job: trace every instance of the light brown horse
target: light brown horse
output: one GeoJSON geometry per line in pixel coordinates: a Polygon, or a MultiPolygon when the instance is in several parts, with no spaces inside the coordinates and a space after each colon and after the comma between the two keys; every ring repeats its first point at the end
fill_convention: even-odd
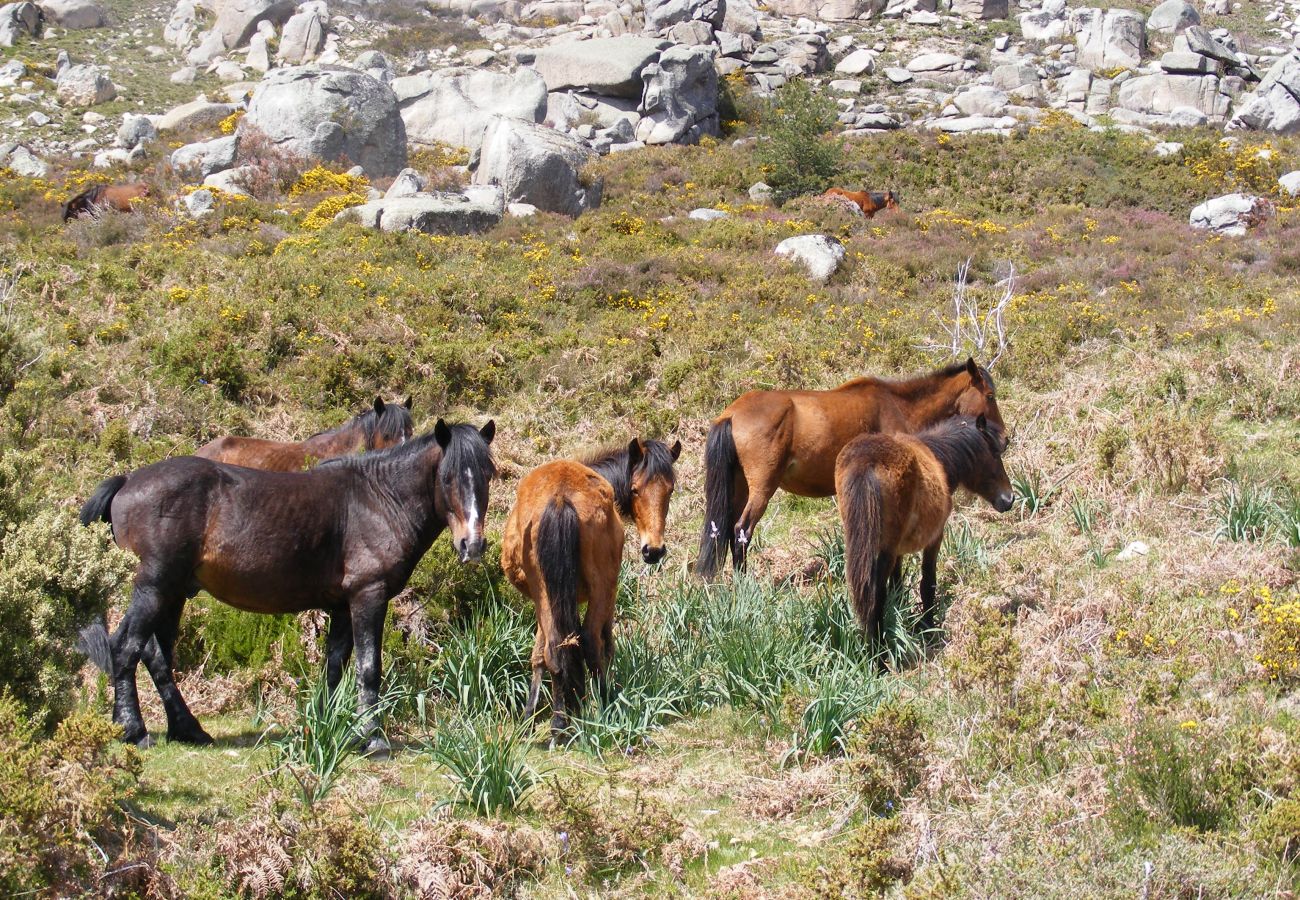
{"type": "Polygon", "coordinates": [[[835,493],[834,473],[836,456],[849,441],[860,434],[872,432],[916,432],[956,415],[983,416],[1001,433],[1005,428],[996,401],[993,379],[988,371],[969,359],[926,376],[899,381],[863,377],[828,391],[753,391],[743,394],[714,421],[708,436],[705,454],[706,509],[696,571],[710,578],[729,549],[736,569],[744,567],[746,550],[773,494],[779,487],[801,496],[824,497],[835,493]]]}
{"type": "Polygon", "coordinates": [[[63,208],[62,219],[66,224],[70,219],[86,215],[94,215],[104,209],[110,209],[120,212],[131,212],[135,201],[146,199],[150,196],[150,188],[145,182],[120,185],[95,185],[70,199],[63,208]]]}
{"type": "Polygon", "coordinates": [[[193,455],[219,462],[271,471],[301,471],[320,461],[363,451],[382,450],[409,440],[413,432],[410,397],[403,403],[385,403],[381,397],[375,397],[373,408],[358,415],[336,428],[321,432],[300,442],[281,442],[247,437],[225,436],[213,440],[199,448],[193,455]]]}
{"type": "Polygon", "coordinates": [[[508,518],[502,545],[502,565],[505,575],[519,591],[534,601],[538,627],[531,659],[532,679],[524,717],[535,715],[544,668],[550,672],[553,689],[551,730],[558,735],[567,729],[569,712],[579,705],[585,682],[584,665],[592,671],[602,696],[613,651],[612,626],[624,540],[624,520],[631,520],[640,535],[642,560],[653,565],[664,557],[663,533],[675,478],[673,465],[680,454],[680,441],[670,448],[660,441],[634,439],[626,448],[604,452],[583,462],[564,460],[547,463],[530,472],[519,484],[516,502],[508,518]],[[579,609],[585,605],[586,613],[580,626],[579,609]]]}
{"type": "Polygon", "coordinates": [[[952,493],[960,486],[980,496],[1001,513],[1011,509],[1015,497],[1001,458],[1008,445],[1003,433],[990,428],[984,415],[951,419],[917,434],[864,434],[850,441],[837,456],[835,482],[845,534],[845,566],[850,595],[859,624],[870,639],[879,641],[888,584],[901,582],[901,556],[923,551],[920,590],[923,614],[922,628],[934,627],[937,556],[952,506],[952,493]]]}
{"type": "Polygon", "coordinates": [[[874,214],[882,209],[899,209],[897,194],[892,191],[877,192],[871,191],[852,191],[831,187],[821,197],[831,199],[840,199],[851,203],[859,209],[866,218],[872,218],[874,214]]]}

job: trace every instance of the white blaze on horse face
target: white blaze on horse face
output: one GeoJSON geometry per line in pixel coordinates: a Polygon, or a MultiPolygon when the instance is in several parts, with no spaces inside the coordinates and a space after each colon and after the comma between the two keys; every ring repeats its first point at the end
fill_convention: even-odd
{"type": "Polygon", "coordinates": [[[476,529],[479,521],[479,516],[473,478],[472,470],[468,466],[465,471],[469,500],[466,526],[467,536],[472,539],[477,533],[476,529]]]}

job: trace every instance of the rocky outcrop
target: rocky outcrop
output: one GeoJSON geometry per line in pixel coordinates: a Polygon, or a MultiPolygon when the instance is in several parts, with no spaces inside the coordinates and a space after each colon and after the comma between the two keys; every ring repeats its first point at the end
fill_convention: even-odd
{"type": "Polygon", "coordinates": [[[117,95],[115,86],[109,77],[97,68],[89,65],[73,65],[61,72],[56,80],[56,94],[62,102],[74,106],[88,107],[113,100],[117,95]]]}
{"type": "Polygon", "coordinates": [[[299,7],[299,11],[289,18],[284,26],[276,56],[277,60],[288,65],[299,65],[314,60],[325,46],[328,23],[328,10],[325,4],[319,0],[313,0],[299,7]]]}
{"type": "Polygon", "coordinates": [[[1145,48],[1145,24],[1142,15],[1136,11],[1124,9],[1077,8],[1069,11],[1069,27],[1075,35],[1077,47],[1077,63],[1095,71],[1119,68],[1136,68],[1140,66],[1145,48]]]}
{"type": "Polygon", "coordinates": [[[614,38],[556,44],[535,51],[531,64],[544,80],[547,91],[579,89],[607,96],[636,98],[643,94],[642,71],[657,59],[667,42],[648,38],[626,36],[614,38]]]}
{"type": "Polygon", "coordinates": [[[1175,75],[1164,72],[1130,78],[1119,85],[1118,104],[1121,108],[1150,115],[1167,115],[1182,107],[1189,107],[1199,111],[1208,117],[1225,117],[1229,108],[1230,98],[1219,91],[1220,79],[1213,75],[1175,75]]]}
{"type": "Polygon", "coordinates": [[[30,2],[4,4],[0,9],[0,47],[12,47],[20,38],[39,38],[42,34],[44,22],[44,13],[34,4],[30,2]]]}
{"type": "Polygon", "coordinates": [[[1189,221],[1193,228],[1206,229],[1219,234],[1240,236],[1245,234],[1249,227],[1255,226],[1272,215],[1272,207],[1267,199],[1241,193],[1234,193],[1210,199],[1192,210],[1189,221]]]}
{"type": "Polygon", "coordinates": [[[636,129],[636,137],[647,144],[696,143],[701,136],[719,134],[719,122],[717,106],[718,80],[714,62],[715,54],[711,48],[675,46],[663,52],[656,63],[645,67],[642,73],[644,84],[641,108],[643,116],[636,129]]]}
{"type": "Polygon", "coordinates": [[[602,186],[599,182],[585,184],[580,175],[582,169],[595,155],[573,139],[542,126],[506,117],[495,117],[485,132],[478,165],[471,179],[475,185],[499,185],[507,203],[518,202],[529,203],[542,210],[574,216],[599,205],[602,186]]]}
{"type": "Polygon", "coordinates": [[[504,205],[501,190],[495,186],[467,188],[463,193],[438,192],[417,194],[393,198],[388,197],[343,210],[335,219],[342,222],[354,221],[366,227],[388,232],[417,231],[430,234],[459,235],[479,233],[492,227],[503,217],[504,205]]]}
{"type": "Polygon", "coordinates": [[[216,17],[215,29],[220,35],[225,48],[230,49],[241,47],[246,44],[256,30],[260,22],[265,21],[277,26],[284,24],[294,13],[296,4],[290,0],[211,0],[216,17]]]}
{"type": "Polygon", "coordinates": [[[1294,51],[1276,62],[1254,92],[1241,100],[1229,124],[1230,128],[1248,128],[1266,130],[1287,135],[1300,131],[1300,51],[1294,51]]]}
{"type": "Polygon", "coordinates": [[[406,166],[406,132],[394,90],[364,73],[339,67],[305,66],[271,70],[255,91],[240,125],[241,132],[250,128],[259,130],[276,145],[298,155],[336,161],[344,159],[361,166],[370,177],[384,177],[394,175],[406,166]]]}
{"type": "Polygon", "coordinates": [[[782,16],[795,17],[801,16],[820,21],[846,21],[856,19],[869,19],[881,14],[886,8],[885,0],[771,0],[767,5],[772,12],[782,16]]]}
{"type": "Polygon", "coordinates": [[[69,30],[79,30],[105,27],[108,23],[108,18],[103,8],[91,0],[43,0],[39,5],[44,13],[47,22],[69,30]]]}
{"type": "Polygon", "coordinates": [[[473,150],[481,146],[485,130],[496,115],[537,123],[543,121],[547,108],[546,82],[532,69],[522,68],[512,73],[470,69],[457,69],[393,79],[391,86],[397,98],[408,141],[417,145],[431,145],[438,142],[473,150]]]}

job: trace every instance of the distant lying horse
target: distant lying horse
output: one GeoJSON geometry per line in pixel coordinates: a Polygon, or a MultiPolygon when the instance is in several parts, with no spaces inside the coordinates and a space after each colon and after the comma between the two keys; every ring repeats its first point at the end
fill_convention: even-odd
{"type": "Polygon", "coordinates": [[[901,582],[901,556],[923,551],[921,583],[922,627],[934,628],[937,556],[952,507],[952,493],[961,486],[983,498],[999,512],[1010,510],[1015,498],[1001,458],[1008,444],[1004,435],[989,428],[985,416],[953,418],[913,436],[901,434],[864,434],[849,442],[838,456],[835,473],[836,488],[845,534],[846,577],[854,610],[865,635],[877,642],[880,635],[888,583],[901,582]]]}
{"type": "Polygon", "coordinates": [[[193,455],[219,462],[272,471],[300,471],[314,462],[363,451],[382,450],[409,440],[413,432],[412,400],[409,396],[404,404],[385,403],[381,397],[376,397],[372,408],[336,428],[321,432],[298,442],[281,442],[254,438],[231,436],[220,437],[200,447],[193,455]]]}
{"type": "Polygon", "coordinates": [[[150,187],[142,182],[115,186],[95,185],[70,199],[63,208],[62,219],[65,223],[74,218],[86,215],[94,215],[102,209],[111,209],[121,212],[131,212],[133,208],[133,201],[144,199],[150,196],[150,187]]]}
{"type": "Polygon", "coordinates": [[[746,551],[756,526],[778,487],[802,496],[823,497],[835,494],[834,461],[843,447],[857,435],[869,432],[916,432],[956,415],[987,415],[990,425],[1004,431],[990,373],[970,359],[927,376],[901,381],[861,378],[829,391],[749,391],[737,399],[712,423],[705,450],[706,511],[696,571],[711,578],[729,548],[736,570],[744,566],[746,551]]]}
{"type": "Polygon", "coordinates": [[[883,192],[852,191],[831,187],[821,197],[842,200],[852,204],[858,208],[866,218],[872,218],[874,214],[882,209],[895,209],[899,208],[897,196],[892,190],[883,192]]]}
{"type": "Polygon", "coordinates": [[[81,509],[82,523],[100,520],[112,523],[115,542],[139,556],[131,603],[108,647],[111,659],[96,661],[111,672],[114,683],[114,721],[123,726],[125,741],[146,744],[149,737],[140,712],[135,677],[142,649],[152,635],[158,638],[162,653],[147,666],[166,708],[169,740],[202,744],[211,741],[179,694],[173,674],[174,647],[185,602],[202,590],[239,609],[267,614],[322,609],[329,613],[326,673],[330,689],[336,687],[355,644],[359,702],[372,752],[386,749],[376,719],[383,627],[389,600],[403,589],[413,569],[444,528],[451,528],[453,544],[462,562],[479,559],[484,549],[483,525],[488,503],[488,485],[496,470],[488,448],[496,429],[491,421],[480,430],[438,421],[433,431],[391,449],[358,457],[341,457],[301,473],[264,472],[193,457],[174,458],[104,481],[81,509]]]}
{"type": "Polygon", "coordinates": [[[604,695],[607,669],[613,654],[612,622],[624,541],[623,520],[632,520],[640,535],[642,560],[653,565],[664,557],[663,533],[675,478],[673,466],[681,451],[680,441],[670,448],[658,441],[633,439],[626,449],[607,451],[583,463],[567,460],[548,462],[529,473],[519,484],[516,502],[508,518],[502,546],[502,567],[514,587],[534,601],[538,627],[531,658],[532,680],[524,717],[535,715],[544,667],[551,673],[553,689],[552,731],[559,733],[567,729],[567,714],[578,706],[585,683],[584,662],[596,678],[598,691],[604,695]],[[586,605],[586,616],[579,626],[579,608],[586,605]]]}

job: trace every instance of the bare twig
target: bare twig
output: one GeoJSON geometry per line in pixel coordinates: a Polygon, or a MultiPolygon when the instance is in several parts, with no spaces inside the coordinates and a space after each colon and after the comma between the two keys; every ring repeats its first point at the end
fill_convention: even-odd
{"type": "Polygon", "coordinates": [[[951,322],[946,321],[942,314],[936,313],[939,327],[946,336],[946,341],[923,344],[920,349],[947,351],[953,358],[959,358],[965,353],[983,357],[996,348],[996,353],[988,364],[990,370],[1004,353],[1007,345],[1005,314],[1014,296],[1015,288],[1015,268],[1008,263],[1008,274],[994,286],[1002,291],[996,302],[987,310],[981,310],[978,293],[969,291],[969,272],[971,261],[969,257],[959,265],[953,290],[951,322]]]}

